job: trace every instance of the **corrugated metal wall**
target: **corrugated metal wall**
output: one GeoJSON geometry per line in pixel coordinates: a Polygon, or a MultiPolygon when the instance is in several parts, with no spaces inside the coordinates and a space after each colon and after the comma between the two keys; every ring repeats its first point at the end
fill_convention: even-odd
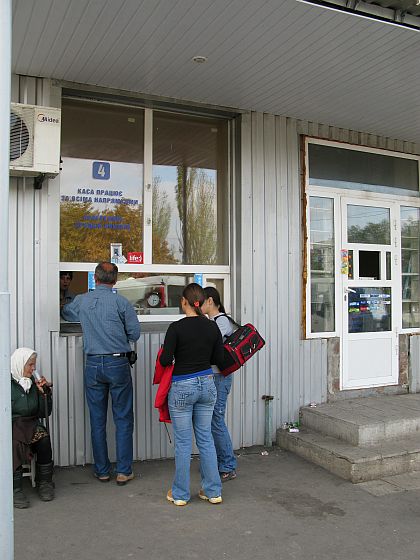
{"type": "MultiPolygon", "coordinates": [[[[92,462],[89,415],[84,396],[83,377],[83,352],[81,336],[66,335],[61,337],[58,333],[51,333],[51,339],[55,401],[53,423],[55,427],[54,436],[54,450],[57,464],[64,465],[82,464],[92,462]]],[[[173,448],[163,425],[158,422],[158,411],[152,407],[157,388],[152,385],[154,366],[157,352],[164,339],[164,333],[143,333],[137,345],[138,360],[133,369],[135,423],[134,436],[134,458],[139,459],[149,459],[173,456],[173,448]]],[[[115,460],[115,443],[111,409],[109,406],[108,429],[108,441],[111,460],[115,460]]]]}
{"type": "Polygon", "coordinates": [[[242,117],[240,202],[241,206],[241,249],[240,296],[242,321],[253,321],[267,338],[267,347],[251,361],[239,379],[242,405],[242,441],[244,445],[263,442],[264,432],[264,402],[260,399],[263,394],[274,395],[273,423],[278,427],[285,421],[297,419],[299,408],[311,402],[324,402],[327,394],[327,352],[325,340],[301,340],[302,278],[301,185],[299,155],[299,136],[305,135],[410,153],[420,154],[420,147],[414,144],[295,119],[252,112],[242,117]]]}
{"type": "MultiPolygon", "coordinates": [[[[234,224],[236,239],[240,240],[232,262],[239,263],[233,277],[238,279],[234,290],[242,322],[252,321],[265,337],[268,344],[243,370],[235,374],[227,415],[235,448],[264,443],[264,394],[273,395],[273,424],[275,429],[284,421],[297,419],[299,407],[312,401],[325,402],[327,391],[327,349],[325,340],[301,340],[301,191],[299,168],[299,133],[419,154],[414,145],[267,114],[252,113],[241,116],[240,171],[235,197],[238,218],[234,224]]],[[[59,206],[58,180],[50,181],[37,191],[33,190],[33,179],[11,179],[10,198],[10,282],[12,313],[12,351],[18,346],[33,346],[40,354],[40,369],[54,381],[55,403],[52,423],[56,463],[62,465],[81,464],[91,461],[89,423],[83,393],[83,358],[81,336],[58,335],[59,206]],[[58,204],[48,204],[53,198],[58,204]]],[[[172,448],[152,406],[154,390],[151,386],[153,363],[164,333],[143,333],[138,345],[139,359],[133,376],[135,384],[135,458],[144,459],[172,456],[172,448]]],[[[60,107],[60,91],[47,80],[14,76],[12,84],[12,101],[60,107]]],[[[114,440],[110,437],[111,454],[114,440]]]]}
{"type": "MultiPolygon", "coordinates": [[[[11,338],[12,350],[19,346],[35,348],[39,351],[41,368],[48,370],[50,366],[50,348],[49,333],[52,303],[58,303],[57,289],[51,290],[49,270],[51,266],[56,270],[58,265],[58,248],[56,240],[50,234],[49,223],[57,220],[59,208],[54,216],[48,215],[48,182],[46,181],[42,189],[34,191],[33,178],[11,178],[10,182],[9,249],[10,258],[9,267],[9,286],[11,293],[11,338]]],[[[13,102],[51,106],[60,106],[60,89],[51,87],[51,81],[36,78],[12,76],[12,93],[11,98],[13,102]]]]}
{"type": "Polygon", "coordinates": [[[326,340],[301,340],[301,251],[301,194],[299,168],[299,145],[298,124],[295,120],[264,114],[254,113],[242,116],[241,169],[241,284],[240,288],[241,320],[254,322],[266,338],[266,348],[250,361],[240,378],[243,410],[243,422],[242,443],[248,445],[264,442],[264,403],[262,395],[273,395],[273,425],[278,428],[284,421],[297,420],[299,407],[312,401],[321,402],[326,400],[327,386],[327,357],[326,340]]]}

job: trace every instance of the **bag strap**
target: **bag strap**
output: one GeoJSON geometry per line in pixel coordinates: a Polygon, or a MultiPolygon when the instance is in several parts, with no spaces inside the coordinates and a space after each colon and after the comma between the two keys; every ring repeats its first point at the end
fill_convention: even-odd
{"type": "Polygon", "coordinates": [[[233,318],[225,313],[222,313],[217,316],[214,317],[214,319],[217,323],[217,319],[224,316],[225,317],[235,325],[239,328],[241,327],[233,318]]]}

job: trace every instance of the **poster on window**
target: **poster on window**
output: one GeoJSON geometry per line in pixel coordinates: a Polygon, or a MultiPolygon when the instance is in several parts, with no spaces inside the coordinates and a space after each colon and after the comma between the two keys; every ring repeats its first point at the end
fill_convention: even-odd
{"type": "Polygon", "coordinates": [[[60,177],[60,261],[65,262],[97,262],[110,259],[110,246],[118,247],[118,262],[127,262],[128,253],[143,254],[143,228],[142,224],[143,202],[142,198],[143,168],[141,164],[134,163],[99,161],[64,157],[60,177]]]}

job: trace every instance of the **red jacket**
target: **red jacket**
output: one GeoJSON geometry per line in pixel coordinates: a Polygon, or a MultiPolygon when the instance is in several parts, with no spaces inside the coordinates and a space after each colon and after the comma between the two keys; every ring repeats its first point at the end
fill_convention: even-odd
{"type": "Polygon", "coordinates": [[[159,384],[159,386],[155,399],[154,407],[159,409],[159,422],[171,423],[168,404],[168,395],[171,385],[173,369],[174,369],[174,364],[165,367],[160,364],[160,357],[162,353],[162,348],[160,348],[157,355],[153,384],[159,384]]]}

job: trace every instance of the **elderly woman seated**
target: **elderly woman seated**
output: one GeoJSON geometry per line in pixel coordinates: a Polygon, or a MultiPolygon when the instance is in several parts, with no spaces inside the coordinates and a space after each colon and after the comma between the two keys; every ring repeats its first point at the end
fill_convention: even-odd
{"type": "Polygon", "coordinates": [[[36,470],[36,479],[39,496],[42,501],[50,501],[54,499],[54,486],[52,480],[53,470],[52,453],[50,437],[40,418],[48,417],[51,413],[52,404],[50,384],[41,376],[38,381],[33,377],[36,366],[36,360],[37,354],[29,348],[19,348],[11,355],[11,376],[12,431],[13,449],[13,473],[14,507],[22,509],[29,507],[29,501],[23,490],[23,475],[22,464],[29,462],[35,453],[37,457],[36,470]]]}

